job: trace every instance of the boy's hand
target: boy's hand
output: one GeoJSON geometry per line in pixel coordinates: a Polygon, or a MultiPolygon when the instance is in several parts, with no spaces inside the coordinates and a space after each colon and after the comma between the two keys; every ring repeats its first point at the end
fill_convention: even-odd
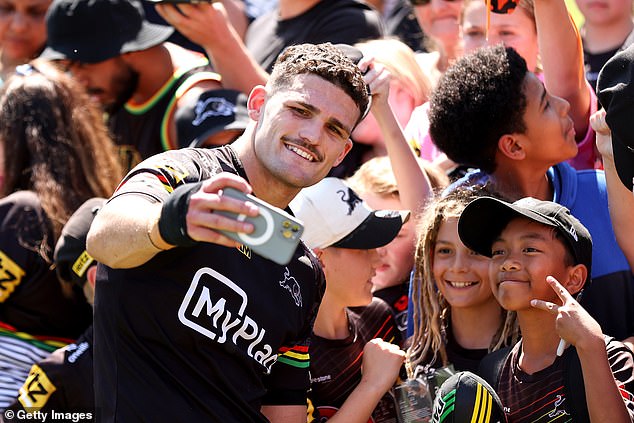
{"type": "Polygon", "coordinates": [[[535,299],[531,301],[531,305],[536,308],[549,312],[556,315],[556,329],[559,336],[567,343],[573,345],[579,350],[591,348],[598,345],[604,348],[603,334],[600,326],[588,313],[554,277],[548,276],[545,280],[557,294],[562,301],[562,305],[535,299]]]}
{"type": "Polygon", "coordinates": [[[363,351],[362,370],[362,380],[369,383],[383,394],[396,382],[401,366],[405,358],[405,352],[400,349],[398,345],[392,344],[379,338],[376,338],[366,343],[363,351]]]}

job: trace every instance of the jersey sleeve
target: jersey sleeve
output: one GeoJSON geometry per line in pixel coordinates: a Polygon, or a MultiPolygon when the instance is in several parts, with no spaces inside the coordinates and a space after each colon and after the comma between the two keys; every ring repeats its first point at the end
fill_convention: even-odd
{"type": "Polygon", "coordinates": [[[620,342],[612,340],[606,346],[609,364],[618,387],[631,419],[634,421],[634,353],[626,346],[620,342]]]}
{"type": "Polygon", "coordinates": [[[112,198],[124,195],[135,195],[144,196],[155,202],[161,202],[179,186],[189,183],[196,183],[208,178],[222,171],[220,164],[211,157],[196,149],[183,149],[179,150],[173,150],[156,155],[145,160],[130,171],[118,186],[112,198]]]}

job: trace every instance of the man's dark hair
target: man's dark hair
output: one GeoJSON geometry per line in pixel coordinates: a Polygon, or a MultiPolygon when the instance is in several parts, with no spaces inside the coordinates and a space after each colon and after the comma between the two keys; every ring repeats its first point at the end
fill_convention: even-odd
{"type": "Polygon", "coordinates": [[[345,55],[343,51],[329,43],[321,44],[301,44],[288,47],[282,52],[276,61],[269,79],[269,84],[273,92],[281,88],[289,87],[296,76],[309,73],[320,77],[339,87],[350,96],[357,105],[362,116],[367,108],[369,101],[368,91],[362,74],[358,67],[345,55]]]}
{"type": "Polygon", "coordinates": [[[522,133],[526,130],[523,118],[527,103],[523,89],[525,77],[528,71],[525,60],[513,49],[499,45],[491,47],[485,47],[463,57],[447,70],[441,79],[431,98],[429,115],[430,125],[430,134],[435,144],[452,160],[459,164],[477,167],[488,173],[492,173],[496,167],[495,157],[499,139],[503,134],[522,133]]]}

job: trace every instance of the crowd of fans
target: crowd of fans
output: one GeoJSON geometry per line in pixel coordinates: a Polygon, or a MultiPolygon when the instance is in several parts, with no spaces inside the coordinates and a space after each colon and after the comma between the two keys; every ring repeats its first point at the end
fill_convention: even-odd
{"type": "Polygon", "coordinates": [[[46,420],[46,413],[58,412],[60,421],[384,422],[455,421],[512,422],[625,422],[634,421],[634,145],[634,45],[634,3],[630,0],[576,0],[585,21],[578,27],[563,0],[217,0],[213,1],[127,0],[0,0],[0,422],[46,420]],[[299,228],[250,202],[222,196],[227,187],[253,195],[301,220],[301,239],[288,263],[274,262],[252,251],[258,222],[264,221],[274,242],[290,242],[299,228]],[[225,232],[243,233],[236,241],[225,232]]]}

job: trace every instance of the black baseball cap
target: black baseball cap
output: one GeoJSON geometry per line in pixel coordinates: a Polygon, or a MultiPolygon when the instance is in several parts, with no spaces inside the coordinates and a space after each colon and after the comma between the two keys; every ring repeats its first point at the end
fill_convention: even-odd
{"type": "Polygon", "coordinates": [[[432,419],[432,423],[463,423],[470,422],[493,423],[503,423],[507,421],[504,413],[502,404],[498,396],[491,386],[482,378],[468,371],[455,373],[442,384],[435,397],[432,419]]]}
{"type": "Polygon", "coordinates": [[[611,131],[615,166],[619,177],[628,190],[632,191],[634,175],[634,126],[631,119],[634,114],[634,44],[618,53],[609,60],[600,71],[597,82],[597,94],[600,102],[606,111],[606,121],[611,131]]]}
{"type": "Polygon", "coordinates": [[[201,147],[207,138],[219,132],[232,130],[239,134],[246,129],[250,121],[248,114],[247,95],[239,91],[227,89],[218,89],[204,92],[196,102],[179,108],[175,113],[175,119],[180,147],[201,147]]]}
{"type": "Polygon", "coordinates": [[[146,22],[142,5],[137,0],[54,0],[46,13],[47,37],[47,45],[40,57],[51,60],[66,59],[83,63],[97,63],[120,55],[124,53],[143,50],[164,42],[175,31],[172,27],[146,22]]]}
{"type": "Polygon", "coordinates": [[[58,278],[64,281],[75,283],[81,287],[83,286],[87,279],[86,271],[95,261],[93,257],[86,251],[86,238],[91,225],[97,212],[107,201],[103,198],[96,197],[88,200],[81,205],[71,216],[63,228],[60,238],[55,246],[54,257],[58,278]]]}
{"type": "Polygon", "coordinates": [[[577,264],[584,264],[587,268],[589,276],[591,272],[592,256],[592,239],[589,232],[578,219],[574,217],[566,207],[550,201],[544,201],[529,197],[524,198],[512,203],[491,197],[482,197],[474,200],[465,207],[459,219],[458,226],[458,232],[461,240],[467,247],[476,252],[487,257],[492,257],[492,244],[512,219],[524,217],[534,221],[557,229],[565,238],[577,264]]]}

